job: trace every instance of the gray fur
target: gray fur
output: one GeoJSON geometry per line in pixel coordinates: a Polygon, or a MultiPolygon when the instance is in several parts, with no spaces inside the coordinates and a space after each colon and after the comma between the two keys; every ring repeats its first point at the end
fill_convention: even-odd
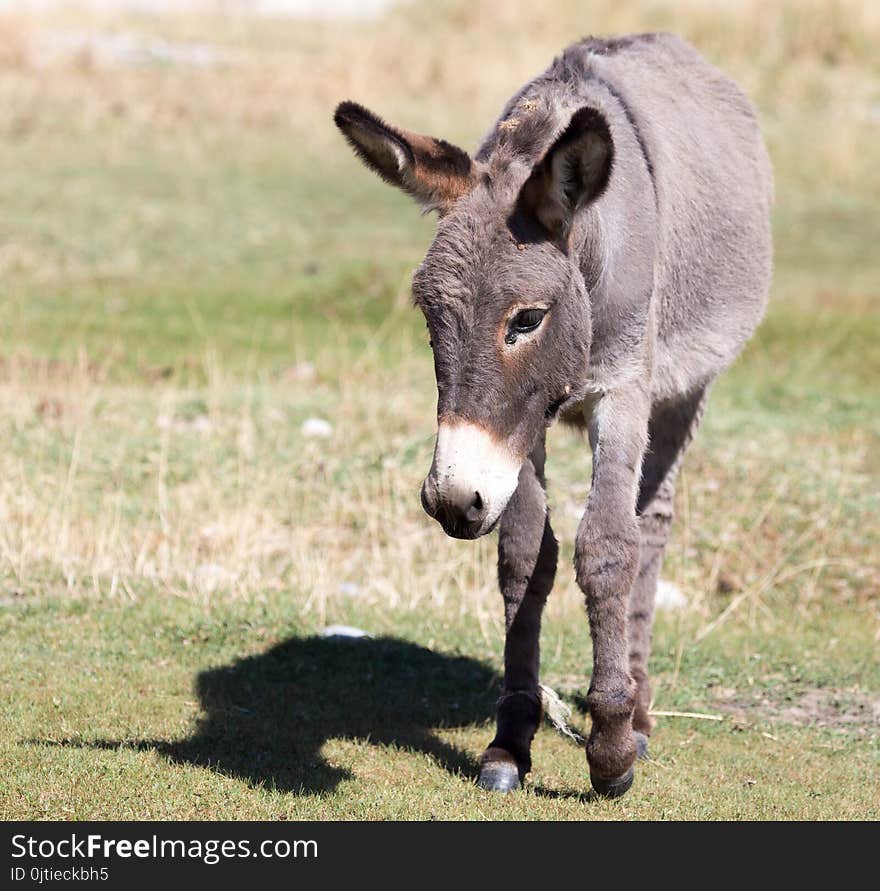
{"type": "MultiPolygon", "coordinates": [[[[587,751],[594,787],[614,795],[625,789],[637,750],[633,730],[650,733],[647,662],[656,581],[671,522],[675,475],[698,423],[711,381],[731,363],[759,322],[765,308],[771,272],[771,170],[754,111],[740,89],[677,36],[660,33],[605,40],[591,38],[573,45],[513,97],[467,167],[454,147],[419,136],[424,155],[455,175],[440,182],[415,162],[404,187],[413,194],[428,193],[442,214],[436,237],[414,278],[413,292],[430,328],[438,385],[438,418],[477,424],[523,464],[518,487],[500,521],[499,576],[507,613],[506,681],[508,694],[499,708],[499,731],[489,751],[499,764],[512,753],[522,773],[529,769],[528,744],[536,726],[537,660],[541,608],[551,585],[557,554],[543,498],[543,428],[557,418],[585,422],[594,455],[592,489],[576,539],[575,571],[585,596],[593,643],[593,676],[588,697],[593,723],[587,751]],[[550,308],[535,335],[510,335],[511,313],[530,303],[550,308]]],[[[427,510],[460,538],[484,532],[483,526],[448,522],[430,479],[422,492],[427,510]]],[[[369,155],[353,121],[341,128],[369,155]]],[[[389,140],[407,133],[389,129],[389,140]]]]}

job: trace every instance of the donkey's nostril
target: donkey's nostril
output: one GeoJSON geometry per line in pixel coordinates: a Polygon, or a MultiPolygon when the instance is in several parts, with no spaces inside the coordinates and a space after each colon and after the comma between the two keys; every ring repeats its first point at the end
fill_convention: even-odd
{"type": "Polygon", "coordinates": [[[479,492],[475,492],[471,505],[466,509],[465,516],[468,522],[472,523],[476,523],[482,520],[483,516],[483,501],[479,492]]]}
{"type": "Polygon", "coordinates": [[[430,486],[424,485],[422,495],[422,502],[429,514],[440,522],[447,534],[453,537],[467,539],[476,538],[482,528],[488,511],[486,503],[479,492],[462,487],[450,487],[442,492],[435,491],[435,502],[431,503],[430,486]]]}

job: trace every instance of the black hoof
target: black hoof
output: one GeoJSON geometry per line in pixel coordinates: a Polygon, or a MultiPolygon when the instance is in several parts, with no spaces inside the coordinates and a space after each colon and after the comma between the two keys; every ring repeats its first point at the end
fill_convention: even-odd
{"type": "Polygon", "coordinates": [[[637,759],[648,759],[648,753],[649,739],[647,735],[638,731],[634,731],[634,735],[637,748],[637,759]]]}
{"type": "Polygon", "coordinates": [[[506,793],[518,790],[521,786],[519,772],[516,766],[508,763],[495,761],[483,764],[477,782],[478,787],[485,790],[506,793]]]}
{"type": "Polygon", "coordinates": [[[591,783],[593,788],[597,794],[603,797],[611,799],[618,798],[624,795],[631,788],[634,778],[634,771],[632,766],[626,773],[617,778],[608,778],[600,777],[591,770],[590,775],[591,783]]]}

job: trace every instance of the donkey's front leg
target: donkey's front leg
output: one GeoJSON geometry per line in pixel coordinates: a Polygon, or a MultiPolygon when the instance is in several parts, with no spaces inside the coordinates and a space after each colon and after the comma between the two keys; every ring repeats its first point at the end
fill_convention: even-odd
{"type": "Polygon", "coordinates": [[[554,580],[559,549],[549,523],[544,488],[544,446],[542,441],[521,469],[517,488],[500,520],[498,576],[505,606],[506,632],[504,690],[498,704],[496,736],[482,756],[479,784],[482,788],[499,791],[509,791],[518,788],[531,767],[530,750],[532,740],[542,718],[542,711],[539,687],[539,642],[541,614],[554,580]]]}
{"type": "Polygon", "coordinates": [[[595,406],[588,426],[593,454],[593,478],[589,501],[577,533],[575,556],[576,578],[585,595],[593,646],[593,673],[587,699],[593,724],[587,746],[591,782],[596,792],[612,798],[624,794],[632,784],[637,747],[631,726],[636,697],[636,688],[630,673],[627,626],[628,598],[639,566],[640,536],[636,508],[640,471],[646,444],[650,403],[647,393],[637,386],[605,393],[595,406]]]}

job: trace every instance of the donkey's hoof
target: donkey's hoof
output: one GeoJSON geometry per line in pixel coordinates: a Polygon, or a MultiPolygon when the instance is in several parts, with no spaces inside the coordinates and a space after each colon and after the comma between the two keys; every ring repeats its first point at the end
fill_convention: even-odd
{"type": "Polygon", "coordinates": [[[590,776],[592,787],[598,795],[610,799],[618,798],[624,795],[631,787],[634,779],[634,771],[631,766],[626,773],[617,778],[604,778],[590,771],[590,776]]]}
{"type": "Polygon", "coordinates": [[[485,790],[508,793],[517,790],[521,787],[520,771],[516,762],[512,755],[503,749],[496,747],[491,747],[483,754],[477,786],[485,790]]]}
{"type": "Polygon", "coordinates": [[[649,737],[645,734],[638,731],[634,731],[634,735],[637,749],[637,758],[643,760],[648,758],[649,737]]]}
{"type": "Polygon", "coordinates": [[[518,769],[504,763],[497,762],[484,765],[481,769],[477,783],[478,787],[485,790],[506,793],[518,790],[521,786],[518,769]]]}

